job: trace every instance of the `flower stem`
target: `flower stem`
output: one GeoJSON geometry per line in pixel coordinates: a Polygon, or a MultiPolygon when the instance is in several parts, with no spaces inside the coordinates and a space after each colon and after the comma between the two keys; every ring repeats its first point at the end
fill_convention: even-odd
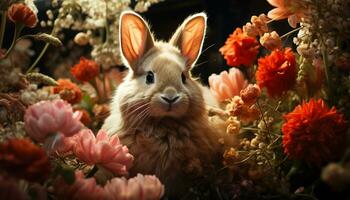
{"type": "MultiPolygon", "coordinates": [[[[326,50],[324,50],[322,51],[322,55],[325,71],[325,75],[327,86],[327,94],[328,100],[331,105],[334,105],[334,102],[332,100],[334,96],[333,95],[333,90],[332,92],[333,87],[332,86],[332,82],[330,78],[330,71],[328,63],[328,58],[326,50]]],[[[325,48],[324,46],[323,48],[325,48]]]]}
{"type": "Polygon", "coordinates": [[[43,56],[47,50],[50,44],[48,43],[47,42],[39,55],[32,65],[30,66],[26,72],[26,74],[30,73],[35,67],[43,56]]]}
{"type": "Polygon", "coordinates": [[[106,37],[106,44],[110,39],[110,32],[108,24],[108,2],[109,1],[105,0],[105,4],[106,4],[105,8],[106,16],[105,21],[106,19],[105,23],[106,37]]]}
{"type": "Polygon", "coordinates": [[[24,27],[22,24],[16,23],[15,28],[14,34],[11,46],[10,46],[5,55],[4,58],[7,58],[8,56],[15,46],[17,42],[17,39],[19,36],[24,27]]]}
{"type": "Polygon", "coordinates": [[[6,27],[7,12],[5,11],[1,11],[1,18],[0,33],[0,48],[2,48],[4,36],[5,31],[6,27]]]}
{"type": "Polygon", "coordinates": [[[107,101],[107,92],[105,78],[106,80],[106,72],[104,71],[102,65],[101,67],[102,75],[102,79],[103,83],[102,81],[103,85],[103,101],[107,101]]]}
{"type": "Polygon", "coordinates": [[[98,170],[98,167],[95,165],[92,169],[86,176],[86,178],[89,178],[95,175],[95,174],[98,170]]]}
{"type": "Polygon", "coordinates": [[[99,90],[97,83],[97,79],[101,80],[99,76],[96,77],[88,82],[93,86],[93,87],[96,93],[97,98],[98,96],[98,101],[100,101],[100,97],[99,99],[100,95],[99,90]]]}
{"type": "Polygon", "coordinates": [[[298,31],[304,27],[299,27],[293,30],[288,32],[280,37],[282,39],[297,31],[298,31]]]}

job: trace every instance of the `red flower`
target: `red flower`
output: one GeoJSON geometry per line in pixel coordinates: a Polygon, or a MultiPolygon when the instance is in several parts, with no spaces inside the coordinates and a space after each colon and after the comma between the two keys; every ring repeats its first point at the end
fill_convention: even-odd
{"type": "Polygon", "coordinates": [[[53,93],[56,94],[60,94],[60,97],[68,102],[72,104],[78,103],[81,101],[82,97],[82,92],[79,87],[68,79],[60,79],[57,81],[59,85],[53,88],[53,93]]]}
{"type": "Polygon", "coordinates": [[[283,144],[284,152],[291,158],[299,160],[304,160],[309,163],[319,165],[327,161],[335,159],[343,149],[345,138],[345,132],[346,128],[343,115],[338,113],[335,107],[329,109],[322,99],[317,100],[312,99],[307,103],[303,103],[295,108],[292,112],[285,115],[284,117],[286,121],[283,125],[282,129],[283,135],[283,144]]]}
{"type": "Polygon", "coordinates": [[[259,67],[256,73],[256,79],[260,88],[266,87],[268,94],[273,97],[280,96],[284,92],[290,89],[294,86],[296,79],[296,63],[294,55],[290,48],[287,48],[284,50],[275,49],[271,54],[265,57],[258,60],[259,67]]]}
{"type": "Polygon", "coordinates": [[[16,23],[20,23],[28,27],[32,28],[36,26],[37,22],[38,21],[37,16],[32,9],[31,9],[26,5],[22,3],[15,3],[10,6],[8,10],[8,17],[12,22],[16,23]]]}
{"type": "Polygon", "coordinates": [[[10,174],[16,177],[25,179],[29,181],[41,181],[47,178],[50,172],[50,162],[43,149],[33,144],[30,140],[26,139],[10,139],[4,143],[0,143],[0,168],[4,170],[10,174]]]}
{"type": "Polygon", "coordinates": [[[89,81],[96,77],[99,73],[100,71],[100,67],[97,63],[92,60],[87,59],[83,57],[81,57],[79,63],[73,66],[73,67],[71,70],[72,75],[78,80],[83,81],[89,81]]]}
{"type": "Polygon", "coordinates": [[[237,28],[227,39],[224,46],[219,49],[219,50],[224,57],[226,61],[229,66],[236,66],[243,65],[250,66],[254,61],[259,51],[259,44],[256,38],[248,36],[244,34],[241,28],[237,28]]]}

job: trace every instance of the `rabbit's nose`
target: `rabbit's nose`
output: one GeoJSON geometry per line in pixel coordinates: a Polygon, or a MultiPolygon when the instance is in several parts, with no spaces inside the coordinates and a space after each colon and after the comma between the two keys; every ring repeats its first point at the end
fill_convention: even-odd
{"type": "Polygon", "coordinates": [[[163,95],[163,96],[160,97],[166,102],[170,104],[174,103],[181,97],[179,95],[172,97],[168,97],[163,95]]]}

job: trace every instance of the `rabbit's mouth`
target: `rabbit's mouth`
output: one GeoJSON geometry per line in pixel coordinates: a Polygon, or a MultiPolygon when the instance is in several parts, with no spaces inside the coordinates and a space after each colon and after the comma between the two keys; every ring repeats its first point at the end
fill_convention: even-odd
{"type": "Polygon", "coordinates": [[[184,115],[187,112],[188,108],[188,99],[186,96],[182,95],[177,95],[170,97],[164,97],[166,96],[159,94],[161,95],[155,95],[152,99],[150,105],[150,115],[154,117],[180,117],[184,115]]]}

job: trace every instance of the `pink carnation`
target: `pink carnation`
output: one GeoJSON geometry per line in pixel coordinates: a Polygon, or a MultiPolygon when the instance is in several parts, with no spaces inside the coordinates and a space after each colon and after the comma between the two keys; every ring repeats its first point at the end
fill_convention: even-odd
{"type": "Polygon", "coordinates": [[[120,178],[114,178],[107,182],[106,186],[97,185],[95,178],[84,178],[84,174],[80,171],[76,171],[75,176],[75,181],[72,185],[68,185],[62,182],[58,182],[57,187],[56,193],[60,199],[73,199],[96,200],[156,200],[161,199],[164,193],[164,187],[161,183],[157,177],[148,175],[143,176],[139,174],[135,177],[130,179],[120,178]]]}
{"type": "Polygon", "coordinates": [[[211,93],[216,97],[218,101],[222,102],[231,98],[235,96],[239,96],[240,95],[240,91],[245,88],[248,84],[247,79],[246,81],[244,75],[239,69],[235,68],[231,68],[227,74],[227,71],[222,71],[219,75],[213,74],[209,77],[209,84],[211,93]]]}
{"type": "Polygon", "coordinates": [[[128,180],[124,178],[115,178],[108,182],[105,186],[105,191],[107,196],[112,198],[110,200],[155,200],[159,199],[163,196],[164,192],[164,187],[156,176],[144,175],[138,174],[137,176],[128,180]]]}
{"type": "Polygon", "coordinates": [[[105,200],[106,196],[103,187],[100,186],[96,184],[96,182],[95,178],[84,178],[84,174],[80,171],[76,171],[75,174],[75,180],[73,184],[69,185],[62,181],[63,182],[59,181],[56,183],[56,190],[55,192],[58,197],[58,199],[72,199],[76,200],[80,199],[89,200],[105,200]]]}
{"type": "Polygon", "coordinates": [[[46,138],[58,133],[62,134],[67,137],[71,136],[78,132],[83,126],[81,122],[79,121],[81,117],[81,112],[73,112],[71,105],[64,101],[59,99],[49,101],[42,101],[30,106],[26,111],[24,118],[25,123],[25,127],[27,134],[35,140],[39,142],[44,142],[46,138]]]}
{"type": "Polygon", "coordinates": [[[109,138],[106,132],[102,130],[98,132],[96,138],[91,130],[87,129],[82,130],[73,138],[76,143],[73,149],[74,154],[82,161],[90,165],[98,164],[100,166],[116,174],[127,174],[127,170],[131,167],[134,157],[128,152],[128,147],[121,145],[117,134],[109,138]]]}

